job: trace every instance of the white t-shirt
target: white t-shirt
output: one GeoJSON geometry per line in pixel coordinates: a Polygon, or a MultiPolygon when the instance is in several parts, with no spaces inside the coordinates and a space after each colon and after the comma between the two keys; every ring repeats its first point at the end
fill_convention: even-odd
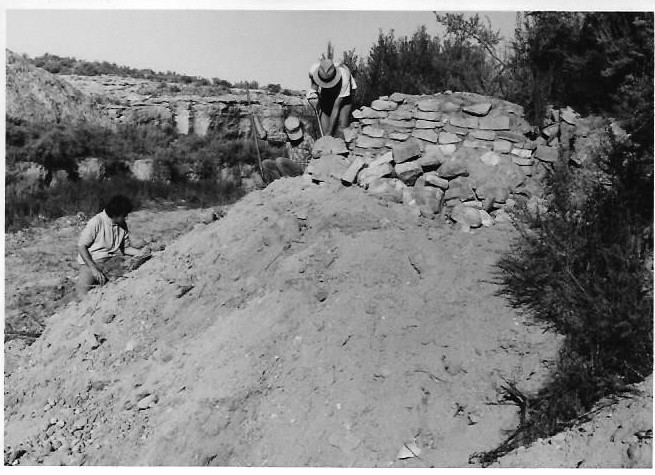
{"type": "MultiPolygon", "coordinates": [[[[335,67],[339,68],[341,75],[341,89],[339,93],[338,97],[346,97],[351,95],[352,90],[356,89],[357,87],[355,80],[348,68],[340,63],[335,63],[335,67]]],[[[313,79],[313,73],[319,68],[320,64],[317,62],[310,67],[309,74],[312,79],[312,83],[318,87],[319,94],[322,88],[315,83],[313,79]]]]}
{"type": "MultiPolygon", "coordinates": [[[[80,235],[77,245],[83,245],[88,247],[91,256],[94,261],[101,261],[114,256],[123,254],[123,249],[130,246],[129,235],[128,231],[117,224],[113,223],[104,210],[93,217],[88,223],[80,235]]],[[[78,253],[77,260],[79,264],[84,264],[84,262],[78,253]]]]}

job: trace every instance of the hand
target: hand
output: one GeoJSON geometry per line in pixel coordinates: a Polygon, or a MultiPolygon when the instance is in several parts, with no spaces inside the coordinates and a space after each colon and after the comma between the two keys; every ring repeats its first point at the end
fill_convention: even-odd
{"type": "Polygon", "coordinates": [[[318,98],[317,92],[311,89],[306,92],[306,99],[309,100],[317,100],[318,98]]]}
{"type": "Polygon", "coordinates": [[[95,279],[100,285],[104,285],[107,281],[107,277],[105,276],[103,272],[96,267],[93,267],[91,270],[93,275],[95,279]]]}

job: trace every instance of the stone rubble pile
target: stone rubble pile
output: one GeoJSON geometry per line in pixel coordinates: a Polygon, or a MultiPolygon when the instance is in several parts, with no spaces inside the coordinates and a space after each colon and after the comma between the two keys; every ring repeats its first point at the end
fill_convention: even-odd
{"type": "Polygon", "coordinates": [[[496,98],[470,93],[447,93],[417,96],[397,93],[374,101],[370,107],[365,106],[353,112],[355,120],[344,132],[345,140],[329,137],[319,138],[313,150],[314,159],[306,172],[316,181],[339,180],[345,185],[358,185],[378,197],[409,206],[413,213],[431,218],[442,213],[465,228],[488,226],[499,220],[507,219],[506,209],[521,199],[527,200],[530,206],[543,206],[543,179],[559,158],[559,147],[564,140],[568,144],[576,132],[577,115],[571,108],[550,111],[549,119],[541,130],[536,130],[524,119],[522,107],[496,98]]]}

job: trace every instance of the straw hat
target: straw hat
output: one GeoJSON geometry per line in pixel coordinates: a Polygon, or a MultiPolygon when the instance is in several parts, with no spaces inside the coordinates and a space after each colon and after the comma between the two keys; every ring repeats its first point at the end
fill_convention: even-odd
{"type": "Polygon", "coordinates": [[[312,71],[312,76],[315,82],[322,88],[331,88],[338,84],[341,79],[341,74],[339,70],[335,65],[332,60],[325,59],[320,61],[317,68],[312,71]]]}
{"type": "Polygon", "coordinates": [[[298,118],[294,116],[289,116],[284,122],[285,131],[290,140],[298,140],[303,137],[303,133],[300,122],[298,118]]]}

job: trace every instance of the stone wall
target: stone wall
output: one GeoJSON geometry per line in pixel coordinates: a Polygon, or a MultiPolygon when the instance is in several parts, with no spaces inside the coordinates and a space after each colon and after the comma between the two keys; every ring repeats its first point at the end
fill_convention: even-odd
{"type": "MultiPolygon", "coordinates": [[[[526,121],[520,106],[495,98],[469,93],[448,93],[420,96],[397,94],[381,98],[353,112],[355,120],[345,132],[345,140],[326,137],[317,141],[314,151],[314,159],[307,171],[315,181],[338,179],[345,185],[357,184],[377,196],[409,206],[413,213],[431,218],[442,213],[467,228],[493,224],[495,220],[507,219],[506,208],[513,205],[517,199],[526,199],[532,208],[543,207],[543,180],[559,157],[562,140],[569,149],[576,134],[577,114],[569,108],[550,112],[545,127],[537,130],[526,121]]],[[[571,158],[575,156],[574,150],[569,150],[571,158]]]]}

